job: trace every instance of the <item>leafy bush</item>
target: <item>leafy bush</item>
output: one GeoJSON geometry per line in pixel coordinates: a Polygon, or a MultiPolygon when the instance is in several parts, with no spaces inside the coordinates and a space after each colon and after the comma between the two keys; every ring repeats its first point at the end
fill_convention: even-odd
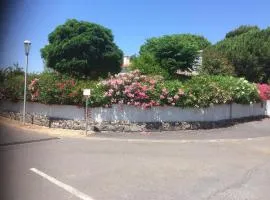
{"type": "MultiPolygon", "coordinates": [[[[145,108],[161,105],[160,106],[166,105],[170,106],[189,107],[206,107],[215,104],[233,103],[248,104],[269,98],[269,86],[265,85],[255,85],[242,78],[237,78],[229,76],[198,76],[184,82],[176,80],[164,80],[159,77],[142,75],[140,71],[136,70],[129,73],[122,73],[111,76],[105,80],[95,81],[74,79],[57,73],[53,73],[45,72],[39,75],[33,76],[28,85],[28,100],[48,104],[60,104],[83,105],[85,100],[82,94],[82,89],[87,88],[91,89],[91,96],[88,103],[91,107],[102,106],[108,107],[114,104],[124,104],[138,106],[145,108]]],[[[5,99],[18,100],[22,99],[23,93],[23,82],[24,78],[22,75],[18,75],[1,85],[1,93],[5,99]]]]}
{"type": "Polygon", "coordinates": [[[248,104],[258,102],[259,98],[257,89],[255,85],[250,83],[246,80],[242,78],[237,78],[226,76],[199,76],[194,78],[191,80],[186,82],[185,87],[193,98],[189,98],[195,102],[191,103],[198,106],[208,106],[212,104],[232,103],[233,102],[241,104],[248,104]]]}
{"type": "Polygon", "coordinates": [[[105,77],[109,73],[117,73],[121,71],[121,66],[123,54],[122,52],[113,41],[112,31],[100,25],[83,21],[78,21],[73,19],[68,21],[64,24],[59,26],[51,33],[50,33],[48,38],[49,42],[41,51],[41,55],[47,66],[61,73],[79,77],[85,77],[89,76],[95,78],[100,76],[105,77]]]}
{"type": "Polygon", "coordinates": [[[69,79],[60,75],[53,73],[48,73],[48,72],[42,74],[39,79],[37,85],[38,86],[37,91],[39,91],[38,98],[37,96],[38,101],[39,101],[46,104],[71,104],[73,99],[76,94],[77,91],[74,91],[75,81],[74,79],[69,79]]]}
{"type": "Polygon", "coordinates": [[[10,66],[6,68],[1,68],[0,71],[0,82],[1,86],[0,89],[0,99],[7,99],[7,98],[13,101],[17,101],[23,99],[24,89],[24,72],[22,68],[17,64],[12,65],[14,66],[10,66]]]}
{"type": "Polygon", "coordinates": [[[203,57],[202,65],[199,70],[201,74],[216,75],[235,75],[234,68],[227,58],[220,52],[216,51],[214,51],[212,47],[207,47],[203,52],[202,58],[203,57]]]}
{"type": "Polygon", "coordinates": [[[15,76],[24,75],[24,71],[23,70],[19,65],[20,64],[15,63],[15,64],[12,65],[14,66],[10,66],[5,68],[0,68],[0,83],[2,84],[9,79],[15,77],[15,76]]]}
{"type": "MultiPolygon", "coordinates": [[[[156,94],[158,90],[156,81],[150,78],[140,74],[141,73],[137,70],[130,73],[122,73],[111,77],[107,80],[102,83],[106,87],[106,91],[104,97],[109,99],[111,104],[117,103],[130,105],[141,106],[144,108],[146,108],[160,104],[156,101],[157,97],[156,94]]],[[[105,105],[108,106],[110,105],[105,105]]]]}
{"type": "Polygon", "coordinates": [[[1,86],[0,99],[11,99],[9,100],[16,101],[21,100],[23,99],[24,91],[24,76],[22,75],[15,75],[17,76],[12,76],[7,79],[3,82],[1,86]]]}
{"type": "Polygon", "coordinates": [[[151,38],[147,40],[145,44],[141,46],[140,50],[139,60],[134,62],[134,68],[142,69],[143,73],[154,74],[152,73],[161,74],[160,70],[154,70],[150,68],[158,69],[163,68],[162,75],[165,71],[166,77],[168,73],[172,79],[174,78],[177,70],[189,70],[192,68],[195,59],[198,55],[198,51],[210,45],[210,44],[204,37],[195,35],[187,34],[180,34],[178,35],[168,35],[157,38],[151,38]]]}
{"type": "Polygon", "coordinates": [[[217,76],[201,76],[195,77],[190,80],[183,83],[177,80],[171,81],[166,81],[158,82],[151,78],[140,74],[139,70],[131,73],[115,75],[103,83],[106,88],[105,97],[110,99],[110,104],[118,103],[139,106],[146,108],[158,105],[165,105],[187,107],[206,107],[213,104],[218,104],[231,103],[233,102],[241,104],[247,104],[254,103],[260,100],[256,86],[256,85],[249,83],[247,80],[240,78],[217,76]]]}
{"type": "MultiPolygon", "coordinates": [[[[47,104],[62,104],[79,105],[83,105],[85,101],[82,93],[82,89],[87,88],[93,88],[97,85],[98,81],[80,80],[71,78],[67,76],[62,75],[58,73],[44,72],[38,78],[34,78],[28,86],[28,90],[31,96],[31,101],[36,101],[47,104]]],[[[93,99],[96,95],[96,89],[92,91],[93,99]]],[[[97,98],[95,101],[98,102],[97,98]]]]}
{"type": "Polygon", "coordinates": [[[146,53],[138,57],[134,58],[133,59],[131,63],[130,69],[135,70],[137,69],[141,71],[141,73],[149,75],[158,75],[162,76],[166,79],[168,79],[170,76],[167,70],[166,70],[159,65],[152,54],[146,53]]]}

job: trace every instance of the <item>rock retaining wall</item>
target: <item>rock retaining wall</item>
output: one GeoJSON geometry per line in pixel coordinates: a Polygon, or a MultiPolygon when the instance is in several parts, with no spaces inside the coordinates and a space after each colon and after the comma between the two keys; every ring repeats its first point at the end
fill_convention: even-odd
{"type": "MultiPolygon", "coordinates": [[[[115,105],[111,108],[90,108],[91,112],[89,116],[89,130],[100,131],[119,131],[130,132],[156,130],[160,131],[206,129],[230,126],[236,123],[262,118],[266,116],[270,116],[270,101],[249,105],[230,104],[232,105],[217,105],[207,108],[202,109],[167,107],[155,107],[150,109],[144,110],[136,107],[123,105],[115,105]]],[[[83,130],[85,129],[85,117],[84,108],[80,108],[76,106],[62,105],[47,105],[36,103],[28,103],[26,108],[27,112],[26,117],[26,122],[29,123],[47,127],[68,129],[83,130]]],[[[1,101],[0,114],[1,115],[8,118],[22,121],[22,103],[20,102],[16,103],[7,101],[1,101]]]]}
{"type": "MultiPolygon", "coordinates": [[[[161,107],[154,107],[150,109],[142,109],[138,107],[125,105],[113,105],[112,108],[104,108],[100,107],[96,108],[90,108],[89,119],[100,123],[105,121],[114,122],[118,121],[135,122],[173,122],[190,121],[188,122],[197,121],[204,121],[209,122],[248,117],[257,116],[270,115],[270,101],[265,102],[248,105],[234,104],[213,105],[207,108],[183,108],[167,106],[161,107]]],[[[85,111],[84,107],[81,107],[69,105],[48,105],[37,103],[27,102],[26,106],[26,110],[29,114],[46,116],[57,119],[74,120],[85,120],[85,111]]],[[[0,101],[0,110],[6,112],[13,112],[15,113],[22,112],[23,108],[23,103],[21,102],[0,101]]]]}
{"type": "MultiPolygon", "coordinates": [[[[132,123],[117,121],[119,122],[107,122],[105,121],[100,123],[91,121],[88,124],[88,130],[99,132],[101,131],[122,132],[139,132],[146,131],[144,132],[151,131],[171,131],[186,130],[209,129],[215,128],[226,127],[231,126],[238,123],[244,122],[261,119],[266,116],[253,116],[255,117],[250,117],[234,119],[230,120],[224,120],[209,122],[202,121],[200,122],[146,122],[132,123]]],[[[66,120],[54,119],[46,116],[40,115],[32,115],[27,112],[26,118],[26,122],[37,125],[44,126],[52,128],[57,128],[79,130],[85,130],[85,120],[66,120]]],[[[0,115],[11,119],[16,120],[22,121],[22,113],[6,112],[0,111],[0,115]]]]}

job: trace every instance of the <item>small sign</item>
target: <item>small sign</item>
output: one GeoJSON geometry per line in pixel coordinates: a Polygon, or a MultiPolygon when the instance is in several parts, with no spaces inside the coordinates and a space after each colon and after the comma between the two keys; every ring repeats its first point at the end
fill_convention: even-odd
{"type": "Polygon", "coordinates": [[[83,89],[83,95],[86,96],[90,96],[91,92],[91,90],[89,89],[83,89]]]}

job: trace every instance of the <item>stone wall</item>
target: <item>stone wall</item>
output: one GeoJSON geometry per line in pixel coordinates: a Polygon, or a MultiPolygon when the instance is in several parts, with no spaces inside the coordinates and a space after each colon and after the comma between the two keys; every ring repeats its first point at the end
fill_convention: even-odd
{"type": "MultiPolygon", "coordinates": [[[[88,130],[99,132],[101,131],[120,132],[139,132],[146,131],[144,132],[151,131],[172,131],[187,130],[208,129],[226,127],[231,126],[238,123],[246,122],[254,120],[258,120],[263,118],[266,116],[254,116],[252,117],[248,117],[229,120],[224,120],[209,122],[204,121],[192,122],[183,122],[185,121],[179,122],[143,122],[135,123],[120,121],[112,122],[104,121],[100,123],[92,121],[88,122],[88,130]]],[[[53,128],[57,128],[79,130],[85,130],[85,120],[63,120],[52,118],[46,116],[26,113],[26,122],[32,124],[53,128]]],[[[6,112],[0,111],[0,116],[6,117],[11,119],[16,120],[22,121],[22,113],[6,112]]]]}
{"type": "MultiPolygon", "coordinates": [[[[270,101],[261,103],[248,105],[240,105],[236,104],[226,105],[218,105],[202,109],[167,107],[156,107],[144,110],[133,106],[119,105],[115,105],[111,108],[91,108],[91,113],[88,120],[89,126],[89,130],[100,131],[119,131],[130,132],[155,130],[159,131],[203,129],[208,129],[213,128],[230,126],[236,123],[248,121],[256,119],[260,119],[266,116],[270,116],[270,101]]],[[[47,105],[36,103],[28,103],[26,108],[27,112],[26,117],[26,122],[29,123],[47,127],[68,129],[81,130],[85,130],[85,117],[84,108],[80,108],[76,106],[60,105],[47,105]]],[[[22,102],[15,103],[7,101],[1,101],[0,115],[12,119],[22,121],[22,102]]]]}
{"type": "MultiPolygon", "coordinates": [[[[270,111],[265,109],[269,106],[269,100],[268,103],[258,103],[249,105],[231,104],[216,105],[206,108],[183,108],[167,106],[161,107],[154,107],[150,109],[143,109],[138,107],[125,105],[113,105],[112,108],[104,108],[100,107],[96,108],[89,108],[89,120],[100,123],[106,121],[112,122],[123,121],[131,123],[148,122],[146,123],[155,122],[185,122],[202,121],[209,122],[242,118],[257,116],[263,116],[270,111]]],[[[69,105],[47,105],[38,103],[28,102],[27,101],[26,110],[29,114],[47,116],[51,118],[69,120],[85,120],[85,108],[69,105]]],[[[16,103],[8,101],[0,101],[0,110],[7,112],[11,111],[16,113],[18,112],[22,112],[23,106],[22,102],[18,102],[16,103]]]]}

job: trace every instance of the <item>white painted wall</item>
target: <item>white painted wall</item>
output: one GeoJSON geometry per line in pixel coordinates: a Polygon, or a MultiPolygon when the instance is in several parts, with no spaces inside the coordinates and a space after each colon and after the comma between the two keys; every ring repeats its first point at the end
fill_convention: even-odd
{"type": "Polygon", "coordinates": [[[270,100],[269,100],[267,101],[266,102],[266,115],[270,117],[270,100]]]}
{"type": "MultiPolygon", "coordinates": [[[[138,107],[125,105],[113,105],[112,108],[105,108],[99,107],[90,109],[91,113],[91,118],[95,121],[99,122],[106,121],[117,121],[140,122],[165,122],[188,121],[215,121],[240,118],[244,117],[270,115],[270,101],[266,102],[248,105],[230,104],[217,105],[206,108],[197,109],[193,108],[184,108],[164,106],[165,107],[153,107],[153,108],[144,110],[138,107]]],[[[83,120],[85,117],[85,112],[84,108],[70,105],[48,105],[37,103],[28,102],[26,109],[28,113],[33,113],[45,115],[56,118],[68,119],[83,120]]],[[[0,110],[5,111],[22,112],[23,106],[22,102],[15,103],[8,101],[1,101],[1,106],[0,110]]]]}
{"type": "Polygon", "coordinates": [[[124,56],[123,59],[123,65],[124,67],[128,67],[130,64],[130,56],[124,56]]]}
{"type": "Polygon", "coordinates": [[[228,105],[218,105],[214,107],[211,107],[204,109],[183,108],[166,106],[162,107],[154,107],[150,109],[143,109],[133,106],[121,105],[123,106],[117,105],[113,105],[112,109],[98,108],[92,108],[92,118],[99,122],[104,121],[117,121],[144,122],[164,122],[187,121],[216,121],[226,119],[228,119],[230,115],[228,105]]]}
{"type": "Polygon", "coordinates": [[[266,110],[266,106],[265,102],[260,103],[247,105],[236,104],[232,104],[232,117],[233,119],[247,117],[251,116],[255,116],[266,115],[264,114],[266,110]]]}
{"type": "MultiPolygon", "coordinates": [[[[49,105],[31,102],[27,102],[26,107],[26,112],[28,113],[44,115],[56,118],[71,119],[79,120],[83,120],[84,118],[84,112],[85,114],[84,108],[78,107],[79,106],[65,105],[49,105]]],[[[23,112],[23,102],[18,102],[16,103],[8,101],[0,101],[0,106],[1,106],[0,110],[4,111],[23,112]]]]}

